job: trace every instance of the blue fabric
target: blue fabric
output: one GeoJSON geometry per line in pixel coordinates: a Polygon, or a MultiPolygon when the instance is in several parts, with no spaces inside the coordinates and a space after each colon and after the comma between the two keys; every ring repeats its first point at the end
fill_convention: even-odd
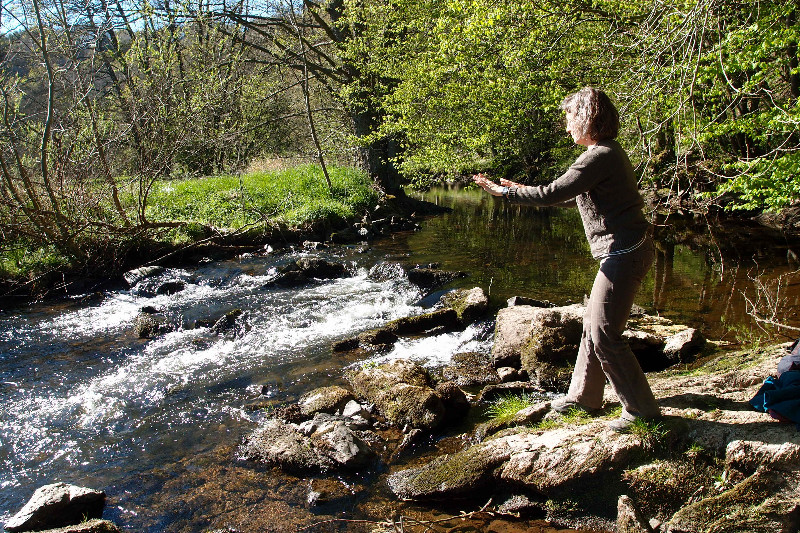
{"type": "Polygon", "coordinates": [[[770,377],[765,380],[763,385],[750,401],[751,405],[758,411],[769,413],[776,418],[787,420],[800,424],[800,370],[795,370],[783,372],[778,378],[770,377]]]}

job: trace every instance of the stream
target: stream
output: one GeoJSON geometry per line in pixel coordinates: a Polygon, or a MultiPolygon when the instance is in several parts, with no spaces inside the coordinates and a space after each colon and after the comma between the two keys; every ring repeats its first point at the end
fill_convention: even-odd
{"type": "MultiPolygon", "coordinates": [[[[576,210],[513,207],[477,191],[441,187],[422,194],[423,198],[453,211],[423,221],[421,231],[397,234],[369,245],[340,246],[318,251],[297,250],[166,269],[160,281],[182,280],[187,288],[170,296],[153,296],[141,287],[106,294],[101,301],[76,298],[0,311],[0,523],[12,516],[39,486],[59,481],[105,490],[109,498],[104,516],[128,531],[154,532],[241,531],[334,531],[369,530],[369,524],[345,520],[384,520],[398,513],[430,521],[458,513],[458,507],[414,505],[393,500],[384,485],[387,469],[326,479],[319,476],[297,477],[237,459],[237,445],[267,415],[250,404],[283,406],[314,387],[344,383],[341,370],[366,361],[331,352],[331,344],[394,319],[423,312],[432,301],[397,268],[387,281],[374,281],[368,274],[375,265],[428,264],[469,273],[446,288],[481,286],[496,310],[511,296],[524,295],[561,304],[581,301],[589,291],[596,271],[576,210]],[[281,266],[302,256],[318,256],[347,265],[353,276],[295,289],[268,287],[281,266]],[[134,319],[144,305],[157,308],[177,330],[151,339],[139,339],[132,328],[134,319]],[[245,327],[235,334],[216,335],[207,327],[192,327],[197,320],[219,317],[232,309],[242,309],[245,327]],[[328,495],[318,504],[307,502],[311,490],[328,495]]],[[[800,327],[800,286],[792,243],[747,227],[723,235],[700,220],[657,219],[658,257],[636,301],[649,311],[700,329],[708,338],[741,345],[789,339],[776,330],[762,330],[748,313],[748,303],[770,302],[777,321],[800,327]]],[[[375,356],[381,360],[410,356],[436,368],[461,351],[490,351],[492,323],[485,320],[461,331],[422,339],[401,339],[390,353],[375,356]]],[[[473,523],[474,531],[555,531],[542,522],[493,520],[473,523]]],[[[442,440],[442,447],[454,446],[452,438],[442,440]]]]}

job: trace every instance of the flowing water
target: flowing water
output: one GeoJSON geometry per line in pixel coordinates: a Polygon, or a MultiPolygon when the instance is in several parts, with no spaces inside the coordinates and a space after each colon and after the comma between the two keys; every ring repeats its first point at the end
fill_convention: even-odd
{"type": "MultiPolygon", "coordinates": [[[[396,318],[424,312],[426,294],[409,283],[399,268],[388,281],[373,281],[367,273],[378,263],[440,264],[441,268],[470,273],[450,286],[484,287],[496,308],[512,295],[526,295],[560,304],[580,300],[588,293],[596,270],[575,210],[531,209],[508,206],[479,192],[439,188],[425,194],[425,199],[454,209],[451,213],[424,220],[420,232],[399,234],[374,244],[207,262],[161,273],[161,280],[183,280],[187,289],[170,296],[152,296],[140,287],[108,294],[100,301],[70,300],[3,311],[0,322],[0,522],[14,514],[37,487],[57,480],[106,490],[109,504],[104,515],[131,531],[204,531],[228,526],[239,531],[355,530],[369,525],[344,520],[384,520],[397,513],[433,521],[453,510],[402,504],[387,497],[383,470],[354,476],[299,478],[237,459],[237,446],[266,414],[247,405],[254,403],[281,405],[318,386],[343,383],[342,369],[364,361],[331,353],[330,344],[396,318]],[[305,255],[317,255],[347,264],[353,276],[297,289],[268,287],[280,266],[305,255]],[[132,321],[144,305],[157,308],[177,330],[150,340],[136,338],[132,321]],[[208,327],[191,328],[197,319],[216,318],[233,309],[243,309],[243,326],[234,334],[216,335],[208,327]],[[310,489],[327,495],[314,507],[306,502],[310,489]]],[[[667,219],[658,230],[659,255],[637,302],[651,311],[700,328],[708,337],[733,342],[763,342],[778,336],[760,330],[748,314],[746,302],[777,295],[774,318],[794,326],[800,325],[796,312],[799,292],[792,261],[792,243],[750,234],[721,237],[707,230],[697,233],[667,219]]],[[[401,342],[380,358],[413,357],[432,367],[441,366],[456,352],[490,350],[492,324],[486,321],[461,332],[401,342]]],[[[475,522],[474,530],[514,531],[514,526],[547,531],[542,523],[475,522]]],[[[441,446],[459,446],[451,440],[442,441],[441,446]]]]}

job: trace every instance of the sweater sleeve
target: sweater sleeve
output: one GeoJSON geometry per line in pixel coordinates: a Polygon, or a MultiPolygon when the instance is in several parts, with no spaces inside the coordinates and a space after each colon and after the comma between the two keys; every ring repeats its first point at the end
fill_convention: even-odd
{"type": "Polygon", "coordinates": [[[541,186],[531,186],[519,187],[509,195],[509,199],[516,203],[538,206],[549,206],[570,207],[575,205],[575,198],[591,189],[601,176],[599,169],[600,150],[594,149],[586,151],[575,161],[565,173],[547,185],[541,186]]]}

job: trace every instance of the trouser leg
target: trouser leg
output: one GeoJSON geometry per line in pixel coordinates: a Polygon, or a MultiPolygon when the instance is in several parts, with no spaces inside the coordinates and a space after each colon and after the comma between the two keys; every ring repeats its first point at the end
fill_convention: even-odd
{"type": "Polygon", "coordinates": [[[587,306],[587,312],[584,317],[584,326],[578,353],[567,397],[590,409],[598,409],[602,407],[604,387],[606,382],[606,377],[599,360],[596,356],[592,347],[590,319],[587,306]]]}
{"type": "Polygon", "coordinates": [[[622,337],[636,293],[644,277],[652,264],[653,254],[652,244],[648,241],[644,246],[628,254],[608,258],[603,261],[596,277],[585,315],[583,336],[568,396],[587,407],[596,408],[602,404],[603,387],[606,377],[623,405],[623,417],[630,418],[637,415],[651,417],[659,415],[659,409],[645,376],[627,342],[622,337]]]}

